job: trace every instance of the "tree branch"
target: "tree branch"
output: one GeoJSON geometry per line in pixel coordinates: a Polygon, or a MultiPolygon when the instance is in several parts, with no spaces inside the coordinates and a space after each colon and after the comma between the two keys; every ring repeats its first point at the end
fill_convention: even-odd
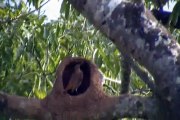
{"type": "Polygon", "coordinates": [[[156,88],[155,90],[155,86],[152,80],[153,79],[150,79],[149,75],[148,77],[148,72],[147,72],[139,67],[132,58],[128,57],[127,60],[128,61],[135,72],[141,79],[143,82],[144,80],[144,84],[145,82],[149,88],[155,93],[157,93],[156,88]]]}
{"type": "Polygon", "coordinates": [[[120,94],[127,94],[129,91],[130,78],[131,72],[131,68],[130,64],[128,60],[128,56],[126,55],[122,55],[121,58],[121,65],[122,69],[121,74],[122,75],[121,80],[121,89],[120,94]]]}
{"type": "MultiPolygon", "coordinates": [[[[119,97],[105,97],[100,101],[93,103],[94,108],[90,105],[89,104],[89,108],[85,110],[84,108],[85,107],[80,104],[75,108],[77,109],[70,108],[77,112],[74,112],[76,113],[69,111],[68,113],[66,110],[67,109],[62,107],[64,106],[58,106],[63,108],[64,110],[60,112],[58,118],[62,118],[66,120],[75,119],[77,116],[77,119],[99,119],[108,120],[114,118],[134,117],[145,118],[151,118],[155,117],[155,112],[156,114],[157,110],[155,106],[156,104],[156,100],[152,98],[147,98],[135,96],[125,95],[123,95],[119,97]],[[83,109],[83,114],[78,111],[79,109],[83,109]]],[[[42,120],[49,120],[53,119],[54,116],[51,115],[52,111],[47,111],[46,106],[42,108],[41,100],[31,98],[31,99],[26,98],[12,95],[8,95],[1,92],[0,95],[0,106],[4,105],[2,110],[2,107],[0,113],[0,114],[3,113],[7,115],[9,118],[33,119],[42,120]]],[[[55,101],[53,102],[60,102],[58,103],[64,102],[62,97],[62,101],[53,100],[55,101]]],[[[53,101],[49,101],[47,102],[51,102],[53,101]]],[[[70,99],[73,99],[73,95],[72,98],[70,99]]],[[[87,98],[90,99],[92,98],[87,98]]]]}
{"type": "Polygon", "coordinates": [[[102,80],[103,78],[101,73],[98,69],[96,65],[89,61],[82,58],[73,58],[69,57],[62,61],[57,70],[56,75],[56,80],[52,90],[49,95],[47,95],[45,99],[40,100],[33,98],[29,98],[21,97],[13,95],[8,95],[0,92],[0,113],[3,113],[11,118],[31,118],[41,120],[68,120],[75,119],[79,120],[86,119],[100,119],[107,120],[115,118],[132,117],[149,118],[153,118],[156,116],[157,110],[156,104],[158,103],[155,98],[149,98],[137,96],[128,95],[114,96],[109,96],[104,93],[102,86],[102,80]],[[71,79],[71,74],[72,76],[74,67],[78,64],[81,64],[79,69],[83,72],[83,77],[80,85],[75,92],[71,91],[64,92],[65,88],[71,79]]]}
{"type": "Polygon", "coordinates": [[[32,98],[27,98],[13,95],[9,95],[1,92],[0,95],[0,103],[1,109],[0,113],[4,113],[6,115],[10,118],[27,118],[45,120],[50,120],[51,116],[49,112],[42,108],[40,101],[40,100],[32,98]]]}

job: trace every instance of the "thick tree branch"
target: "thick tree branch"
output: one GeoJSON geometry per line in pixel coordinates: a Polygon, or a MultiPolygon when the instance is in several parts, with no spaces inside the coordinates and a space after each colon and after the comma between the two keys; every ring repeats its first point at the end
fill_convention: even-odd
{"type": "Polygon", "coordinates": [[[32,118],[42,120],[51,120],[51,114],[42,107],[41,104],[40,100],[32,98],[20,97],[21,96],[9,95],[1,92],[0,95],[0,105],[1,107],[0,114],[4,113],[6,115],[10,118],[32,118]]]}
{"type": "Polygon", "coordinates": [[[149,118],[155,118],[158,109],[156,106],[158,102],[155,98],[149,98],[130,95],[112,96],[107,95],[103,92],[102,83],[102,74],[98,70],[97,66],[91,62],[82,58],[66,58],[59,66],[56,73],[56,80],[53,89],[49,95],[45,99],[41,100],[36,99],[32,98],[28,99],[28,98],[11,95],[9,95],[2,93],[0,95],[0,113],[3,113],[7,115],[11,118],[33,118],[39,120],[70,120],[75,119],[80,120],[87,119],[91,120],[94,119],[98,119],[109,120],[115,118],[132,117],[149,118]],[[80,62],[80,69],[83,73],[83,77],[80,86],[78,86],[77,91],[68,90],[65,94],[64,91],[67,85],[71,79],[71,75],[73,74],[73,70],[80,62]]]}
{"type": "MultiPolygon", "coordinates": [[[[155,99],[151,98],[142,97],[127,95],[121,95],[121,96],[116,98],[118,101],[119,102],[114,102],[117,104],[112,103],[112,105],[113,107],[108,108],[107,111],[105,110],[106,111],[104,116],[100,116],[100,118],[104,120],[105,119],[109,120],[113,118],[133,118],[131,117],[139,118],[150,119],[154,119],[157,111],[158,111],[157,107],[156,106],[157,101],[155,99]]],[[[104,103],[106,102],[102,102],[102,106],[104,103]]],[[[114,99],[116,99],[115,98],[111,98],[114,99]]],[[[108,103],[110,103],[109,101],[108,103]]]]}
{"type": "MultiPolygon", "coordinates": [[[[152,98],[148,98],[133,96],[127,95],[123,95],[119,97],[105,97],[100,101],[93,103],[94,108],[90,105],[89,104],[89,108],[85,110],[84,107],[79,104],[76,109],[72,108],[75,112],[70,111],[66,111],[67,108],[62,108],[65,110],[60,112],[57,120],[60,118],[64,120],[76,119],[77,118],[78,120],[83,119],[99,119],[108,120],[113,118],[134,117],[147,118],[151,118],[155,117],[157,110],[155,106],[156,104],[156,100],[152,98]],[[83,114],[78,110],[83,110],[83,114]]],[[[49,120],[53,119],[54,115],[50,114],[52,111],[48,111],[46,110],[46,106],[42,108],[41,101],[42,100],[34,99],[28,99],[28,98],[11,95],[9,95],[1,93],[0,96],[0,105],[4,104],[5,103],[1,101],[4,100],[7,102],[3,108],[3,110],[1,107],[0,115],[3,111],[4,114],[8,115],[9,118],[19,118],[24,119],[31,118],[39,120],[49,120]]],[[[64,102],[62,97],[62,101],[58,101],[54,100],[54,102],[60,102],[58,103],[64,102]]],[[[64,106],[60,106],[58,107],[62,107],[64,106]]],[[[73,95],[72,98],[70,99],[73,99],[73,95]]]]}

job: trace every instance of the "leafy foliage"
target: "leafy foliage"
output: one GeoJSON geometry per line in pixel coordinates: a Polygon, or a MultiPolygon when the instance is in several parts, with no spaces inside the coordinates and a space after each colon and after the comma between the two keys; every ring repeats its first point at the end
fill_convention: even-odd
{"type": "MultiPolygon", "coordinates": [[[[50,23],[46,23],[46,16],[39,14],[34,14],[28,11],[29,9],[27,5],[22,1],[18,4],[23,7],[16,7],[12,6],[12,3],[5,7],[0,10],[2,11],[1,18],[2,18],[1,22],[0,39],[0,53],[0,81],[1,79],[0,86],[1,90],[11,93],[28,96],[34,96],[41,98],[43,98],[50,89],[52,88],[55,74],[56,68],[60,61],[67,56],[81,56],[94,61],[102,70],[106,75],[112,75],[113,77],[117,77],[120,69],[119,61],[119,57],[114,57],[119,55],[118,51],[115,48],[112,43],[111,43],[99,34],[83,17],[79,15],[74,11],[67,16],[67,11],[66,14],[62,13],[60,17],[57,21],[51,21],[50,23]],[[115,63],[111,66],[110,63],[115,63]],[[108,70],[111,67],[112,71],[108,70]],[[14,9],[10,8],[14,7],[14,9]]],[[[16,4],[18,3],[12,2],[16,4]]]]}

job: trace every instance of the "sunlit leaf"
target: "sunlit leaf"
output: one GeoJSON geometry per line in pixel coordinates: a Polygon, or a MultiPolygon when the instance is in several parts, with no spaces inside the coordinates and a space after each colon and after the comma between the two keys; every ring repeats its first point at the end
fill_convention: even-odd
{"type": "Polygon", "coordinates": [[[43,99],[47,94],[45,91],[39,90],[35,90],[35,96],[40,99],[43,99]]]}

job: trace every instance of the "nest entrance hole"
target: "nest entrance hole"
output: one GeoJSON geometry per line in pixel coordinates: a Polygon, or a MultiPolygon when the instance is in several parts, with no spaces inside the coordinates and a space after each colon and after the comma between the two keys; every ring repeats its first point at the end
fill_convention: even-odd
{"type": "Polygon", "coordinates": [[[65,68],[63,72],[62,79],[63,84],[63,88],[65,89],[69,82],[71,78],[72,74],[74,71],[75,67],[77,64],[81,64],[80,67],[80,68],[83,73],[83,79],[80,85],[77,89],[78,90],[72,91],[73,90],[68,90],[67,93],[72,96],[75,96],[83,93],[87,90],[90,85],[90,81],[91,77],[90,78],[91,73],[89,72],[91,72],[90,65],[87,61],[73,61],[69,63],[65,68]]]}

